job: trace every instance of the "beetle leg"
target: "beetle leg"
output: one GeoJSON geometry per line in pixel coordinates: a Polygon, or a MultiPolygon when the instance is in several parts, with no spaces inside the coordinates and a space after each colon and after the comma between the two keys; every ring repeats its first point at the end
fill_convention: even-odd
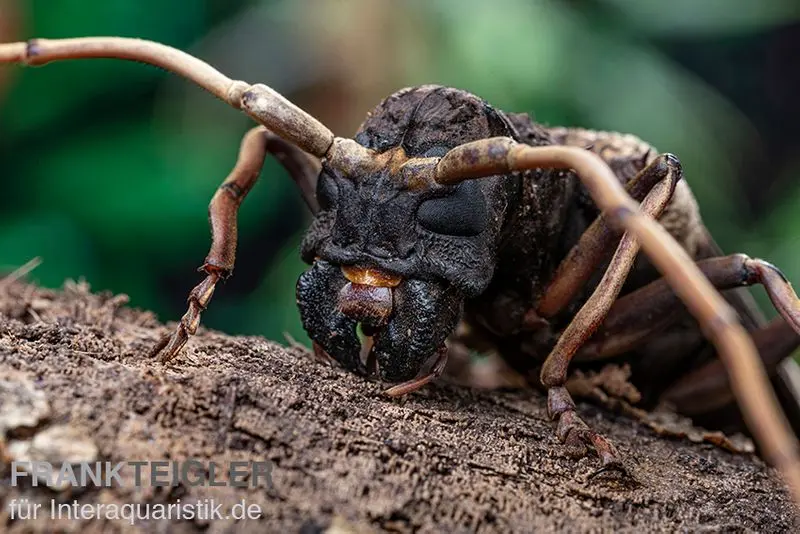
{"type": "Polygon", "coordinates": [[[575,403],[564,385],[548,388],[548,413],[551,419],[558,420],[556,434],[559,440],[572,450],[580,455],[586,454],[586,446],[591,445],[599,456],[603,467],[617,466],[621,468],[622,464],[618,451],[605,437],[594,431],[577,415],[575,403]]]}
{"type": "MultiPolygon", "coordinates": [[[[602,262],[610,256],[615,244],[619,242],[620,232],[609,225],[605,218],[601,215],[590,225],[557,268],[543,295],[537,304],[536,314],[544,318],[553,317],[573,300],[602,262]]],[[[636,201],[642,201],[656,184],[666,179],[671,172],[673,185],[681,176],[680,166],[675,158],[667,154],[662,154],[656,158],[636,175],[626,186],[626,190],[636,201]]]]}
{"type": "MultiPolygon", "coordinates": [[[[722,290],[762,283],[780,316],[767,326],[752,332],[755,344],[769,375],[773,378],[782,362],[800,345],[800,301],[789,283],[777,268],[764,260],[754,259],[742,254],[701,260],[696,265],[715,287],[722,290]]],[[[668,325],[682,306],[679,299],[664,279],[659,279],[621,298],[613,304],[603,325],[575,356],[579,360],[596,360],[613,357],[636,348],[643,342],[652,338],[652,334],[668,325]],[[647,308],[647,313],[643,314],[641,310],[647,308]]],[[[727,376],[720,361],[716,360],[686,376],[662,395],[683,413],[692,414],[700,407],[706,412],[732,401],[732,394],[727,376]]]]}
{"type": "MultiPolygon", "coordinates": [[[[593,336],[580,350],[575,359],[582,361],[609,358],[633,350],[653,334],[670,323],[676,311],[683,309],[681,302],[664,279],[659,279],[617,300],[611,308],[603,324],[593,336]],[[642,309],[648,310],[643,314],[642,309]]],[[[800,336],[800,301],[789,283],[777,268],[763,260],[750,258],[742,253],[703,260],[696,262],[701,271],[717,289],[723,290],[760,284],[764,286],[775,307],[790,327],[800,336]]]]}
{"type": "MultiPolygon", "coordinates": [[[[734,401],[733,393],[727,375],[721,362],[715,359],[685,376],[664,392],[660,398],[669,402],[680,412],[690,416],[710,412],[734,401]]],[[[770,377],[774,379],[779,372],[781,363],[800,345],[800,335],[781,317],[778,317],[762,328],[751,333],[770,377]]]]}
{"type": "Polygon", "coordinates": [[[218,282],[231,274],[234,266],[237,238],[237,217],[239,206],[259,177],[267,153],[272,153],[286,168],[299,187],[306,202],[313,212],[318,209],[314,195],[317,168],[309,155],[262,127],[257,127],[250,130],[242,139],[238,160],[234,168],[218,189],[209,204],[209,217],[212,235],[212,243],[209,253],[200,269],[207,275],[189,294],[187,311],[172,334],[164,337],[152,350],[151,355],[160,355],[160,361],[168,361],[175,357],[191,335],[195,334],[200,322],[200,315],[207,307],[218,282]]]}
{"type": "MultiPolygon", "coordinates": [[[[639,250],[639,245],[634,237],[626,233],[621,240],[605,274],[593,293],[563,332],[542,367],[541,382],[548,390],[548,407],[551,418],[558,421],[557,435],[561,441],[573,446],[579,441],[595,448],[604,466],[619,462],[614,448],[607,440],[587,427],[574,410],[574,404],[564,386],[570,361],[579,349],[592,335],[604,320],[622,288],[639,250]]],[[[677,182],[681,178],[680,166],[674,158],[665,157],[668,170],[664,179],[657,183],[647,195],[641,206],[642,211],[657,218],[669,202],[677,182]]]]}

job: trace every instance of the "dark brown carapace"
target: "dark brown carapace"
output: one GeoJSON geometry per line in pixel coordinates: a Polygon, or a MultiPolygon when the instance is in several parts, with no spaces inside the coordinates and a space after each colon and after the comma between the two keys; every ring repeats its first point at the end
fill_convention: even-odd
{"type": "Polygon", "coordinates": [[[195,330],[219,280],[231,274],[234,265],[237,209],[258,177],[265,157],[272,153],[283,163],[315,217],[300,250],[310,267],[297,283],[297,301],[302,321],[318,353],[339,362],[345,369],[396,384],[386,392],[395,397],[416,390],[444,371],[449,343],[495,349],[514,369],[548,392],[548,407],[562,442],[597,451],[604,468],[621,464],[615,447],[581,421],[565,383],[572,360],[590,368],[610,362],[628,363],[645,408],[667,400],[681,412],[716,428],[752,430],[765,455],[782,469],[797,497],[800,493],[800,468],[796,440],[780,414],[770,377],[792,422],[800,429],[796,366],[786,358],[800,343],[800,304],[787,279],[769,263],[742,255],[723,256],[704,227],[677,157],[661,154],[634,136],[569,128],[547,128],[532,122],[527,115],[504,113],[466,91],[437,86],[407,88],[388,97],[371,112],[353,139],[336,138],[327,128],[268,87],[230,80],[200,60],[171,48],[150,42],[115,37],[0,44],[0,61],[39,64],[66,58],[113,57],[150,63],[183,75],[260,123],[243,138],[239,161],[210,202],[213,244],[203,266],[207,276],[190,294],[189,309],[174,332],[155,348],[164,361],[175,356],[195,330]],[[747,295],[736,288],[763,283],[781,316],[767,325],[747,295]]]}

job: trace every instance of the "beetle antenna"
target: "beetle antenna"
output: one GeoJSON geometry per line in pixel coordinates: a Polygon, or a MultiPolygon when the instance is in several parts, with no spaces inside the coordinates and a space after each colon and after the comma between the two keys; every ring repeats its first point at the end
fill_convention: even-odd
{"type": "Polygon", "coordinates": [[[251,85],[245,82],[232,80],[205,62],[189,54],[169,46],[151,41],[132,38],[112,37],[86,37],[67,39],[35,39],[30,41],[0,44],[0,63],[19,63],[35,66],[66,59],[109,58],[141,62],[161,68],[190,80],[236,109],[241,109],[261,124],[301,149],[319,158],[325,157],[333,144],[334,136],[329,129],[274,90],[262,84],[251,85]]]}

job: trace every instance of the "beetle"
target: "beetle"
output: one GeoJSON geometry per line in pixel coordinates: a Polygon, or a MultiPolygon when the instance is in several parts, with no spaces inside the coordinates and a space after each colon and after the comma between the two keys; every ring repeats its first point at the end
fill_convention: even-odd
{"type": "Polygon", "coordinates": [[[233,272],[236,247],[236,219],[239,206],[256,181],[269,153],[283,163],[315,217],[300,250],[309,267],[297,281],[297,302],[300,316],[319,356],[330,358],[349,371],[395,384],[385,393],[402,397],[441,375],[458,324],[462,343],[495,347],[513,368],[544,387],[558,438],[569,446],[596,451],[604,468],[622,465],[617,448],[583,422],[565,385],[572,359],[591,366],[603,361],[629,361],[634,385],[641,391],[646,406],[668,399],[680,412],[730,428],[749,427],[767,458],[782,470],[795,494],[800,497],[800,456],[769,382],[772,377],[794,425],[800,427],[796,364],[784,361],[800,343],[800,305],[790,283],[774,265],[739,254],[724,257],[705,228],[677,157],[660,153],[634,135],[538,125],[525,114],[504,113],[467,91],[431,85],[403,89],[386,98],[369,114],[353,139],[335,137],[325,126],[267,86],[231,80],[197,58],[163,44],[128,38],[95,37],[0,44],[0,62],[39,65],[54,60],[101,57],[140,61],[161,67],[191,80],[260,123],[243,137],[237,164],[212,198],[209,209],[213,243],[201,269],[207,276],[189,293],[189,308],[174,331],[153,349],[163,362],[175,357],[194,333],[218,283],[233,272]],[[767,326],[748,297],[734,288],[762,283],[781,316],[767,326]]]}

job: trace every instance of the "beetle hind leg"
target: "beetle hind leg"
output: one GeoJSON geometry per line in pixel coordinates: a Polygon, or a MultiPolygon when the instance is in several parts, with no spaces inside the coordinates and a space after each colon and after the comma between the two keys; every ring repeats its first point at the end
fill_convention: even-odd
{"type": "MultiPolygon", "coordinates": [[[[696,265],[716,289],[734,291],[738,288],[759,284],[763,285],[779,315],[769,325],[761,326],[756,318],[751,333],[762,363],[778,392],[779,399],[795,431],[800,433],[800,368],[793,362],[785,360],[800,346],[800,301],[789,283],[776,267],[763,260],[751,258],[741,253],[701,260],[696,265]]],[[[581,347],[576,356],[578,361],[600,361],[639,349],[663,329],[675,324],[685,316],[685,310],[680,300],[664,279],[659,279],[620,298],[612,306],[602,325],[589,341],[581,347]]],[[[714,359],[670,384],[671,371],[658,365],[650,372],[650,364],[645,382],[656,388],[650,392],[651,402],[666,401],[677,411],[694,419],[701,425],[712,424],[721,430],[736,431],[744,430],[741,414],[736,410],[732,388],[722,361],[714,359]]],[[[671,344],[669,351],[681,353],[677,345],[671,344]]],[[[694,346],[695,341],[689,336],[686,347],[694,346]]],[[[749,310],[739,309],[740,314],[749,310]]]]}
{"type": "MultiPolygon", "coordinates": [[[[580,361],[606,359],[635,349],[663,327],[674,319],[673,315],[684,308],[678,297],[663,278],[657,280],[622,297],[614,303],[602,325],[590,340],[582,346],[576,357],[580,361]],[[648,309],[644,315],[642,309],[648,309]]],[[[763,286],[774,306],[786,323],[782,328],[791,330],[800,338],[800,302],[790,283],[776,267],[763,260],[751,258],[742,253],[705,259],[697,262],[697,266],[716,289],[730,290],[759,284],[763,286]]]]}

